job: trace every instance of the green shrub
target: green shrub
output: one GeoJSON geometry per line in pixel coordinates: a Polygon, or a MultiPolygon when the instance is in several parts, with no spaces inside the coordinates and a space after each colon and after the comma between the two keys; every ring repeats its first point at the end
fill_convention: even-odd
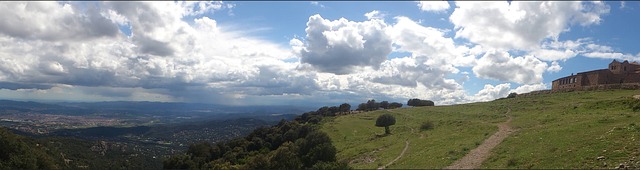
{"type": "Polygon", "coordinates": [[[420,127],[420,129],[424,131],[425,130],[429,130],[434,128],[434,124],[430,121],[425,121],[427,122],[423,122],[420,127]]]}
{"type": "Polygon", "coordinates": [[[507,163],[507,167],[512,167],[517,165],[517,160],[512,158],[508,160],[507,163]]]}

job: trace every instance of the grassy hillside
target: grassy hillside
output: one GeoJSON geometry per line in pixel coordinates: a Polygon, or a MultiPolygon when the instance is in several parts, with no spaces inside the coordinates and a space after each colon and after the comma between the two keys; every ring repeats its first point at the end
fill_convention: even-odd
{"type": "Polygon", "coordinates": [[[629,90],[591,92],[574,92],[540,95],[461,105],[383,110],[336,117],[325,121],[322,128],[332,139],[338,151],[337,159],[350,161],[350,165],[355,168],[377,168],[390,162],[400,155],[405,146],[405,141],[409,143],[405,154],[387,168],[442,168],[451,164],[479,145],[487,138],[498,130],[496,125],[507,120],[508,116],[513,117],[510,125],[515,131],[493,150],[488,159],[483,163],[482,168],[614,168],[622,164],[633,167],[640,165],[640,142],[636,138],[640,137],[640,113],[634,112],[632,107],[640,102],[631,97],[640,92],[629,90]],[[385,129],[373,126],[378,115],[389,113],[395,116],[397,123],[391,127],[392,135],[381,137],[385,129]],[[434,128],[430,130],[420,130],[420,124],[428,121],[433,122],[434,128]]]}

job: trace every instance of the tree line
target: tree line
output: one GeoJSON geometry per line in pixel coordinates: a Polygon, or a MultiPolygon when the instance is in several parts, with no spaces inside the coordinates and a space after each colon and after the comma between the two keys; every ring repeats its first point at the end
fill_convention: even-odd
{"type": "Polygon", "coordinates": [[[359,104],[356,110],[361,111],[370,111],[379,110],[380,108],[385,109],[392,109],[399,108],[403,106],[401,103],[394,102],[390,103],[388,101],[376,102],[375,99],[371,99],[373,100],[369,100],[365,103],[363,103],[359,104]]]}

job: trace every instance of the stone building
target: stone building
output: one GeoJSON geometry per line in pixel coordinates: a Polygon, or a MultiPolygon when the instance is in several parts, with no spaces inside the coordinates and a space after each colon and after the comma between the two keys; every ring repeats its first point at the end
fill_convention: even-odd
{"type": "Polygon", "coordinates": [[[573,74],[569,76],[560,78],[552,82],[552,91],[577,90],[582,90],[588,88],[592,88],[601,85],[613,85],[636,84],[640,83],[640,64],[636,62],[631,62],[631,63],[626,60],[622,62],[617,61],[613,60],[609,65],[608,69],[595,70],[573,74]]]}

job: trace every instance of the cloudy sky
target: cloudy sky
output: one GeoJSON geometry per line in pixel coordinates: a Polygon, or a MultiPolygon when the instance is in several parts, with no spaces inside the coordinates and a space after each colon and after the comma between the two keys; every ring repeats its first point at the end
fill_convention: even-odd
{"type": "Polygon", "coordinates": [[[234,105],[306,104],[312,106],[339,104],[343,102],[358,103],[371,99],[404,102],[410,98],[430,99],[439,105],[486,101],[507,96],[509,92],[525,93],[533,90],[548,89],[552,80],[578,72],[603,68],[614,59],[640,61],[639,34],[640,2],[512,2],[502,1],[480,2],[309,2],[48,2],[0,2],[0,98],[18,100],[119,101],[154,101],[211,103],[234,105]]]}

